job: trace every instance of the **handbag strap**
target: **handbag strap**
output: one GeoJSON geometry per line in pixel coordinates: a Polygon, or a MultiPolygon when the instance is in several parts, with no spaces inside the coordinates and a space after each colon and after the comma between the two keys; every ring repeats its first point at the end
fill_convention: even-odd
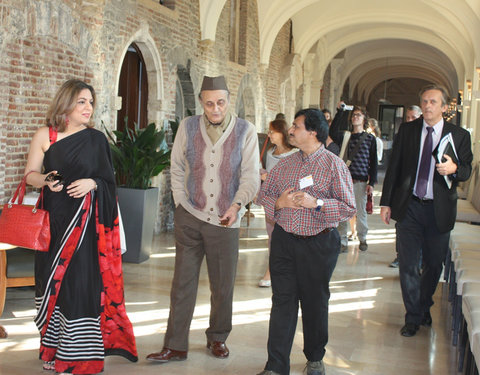
{"type": "Polygon", "coordinates": [[[11,204],[15,203],[18,195],[18,204],[22,204],[26,189],[26,179],[29,174],[33,172],[34,171],[31,171],[24,175],[15,192],[10,202],[11,204]]]}
{"type": "Polygon", "coordinates": [[[262,161],[267,145],[269,142],[269,138],[267,134],[267,137],[264,142],[260,155],[260,162],[262,161]]]}
{"type": "Polygon", "coordinates": [[[51,145],[56,142],[58,134],[57,130],[52,127],[54,126],[49,126],[49,135],[50,145],[51,145]]]}
{"type": "Polygon", "coordinates": [[[41,208],[44,209],[43,196],[44,188],[43,186],[40,190],[40,194],[35,205],[36,210],[37,209],[41,208]],[[41,206],[40,208],[40,204],[41,202],[41,206]]]}
{"type": "MultiPolygon", "coordinates": [[[[18,195],[18,199],[17,204],[23,204],[23,200],[26,192],[26,179],[28,175],[35,171],[31,171],[24,175],[15,192],[10,202],[12,204],[14,204],[18,195]]],[[[40,194],[35,205],[36,208],[39,208],[40,201],[42,204],[42,208],[43,206],[43,187],[40,192],[40,194]]]]}

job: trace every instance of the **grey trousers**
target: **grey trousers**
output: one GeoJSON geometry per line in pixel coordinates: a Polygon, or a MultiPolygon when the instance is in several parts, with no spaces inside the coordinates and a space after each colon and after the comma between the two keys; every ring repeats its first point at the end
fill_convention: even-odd
{"type": "Polygon", "coordinates": [[[238,250],[239,228],[225,228],[209,224],[196,218],[179,205],[176,209],[174,218],[176,246],[175,268],[170,297],[171,301],[167,330],[165,335],[164,346],[170,349],[182,351],[188,351],[188,336],[196,301],[200,268],[204,257],[206,258],[211,294],[211,305],[209,327],[206,331],[207,341],[226,341],[232,327],[232,308],[234,284],[238,257],[238,250]]]}
{"type": "MultiPolygon", "coordinates": [[[[361,241],[366,241],[368,231],[368,227],[366,207],[367,197],[366,190],[367,182],[354,182],[353,187],[357,211],[356,215],[357,219],[356,223],[358,239],[361,241]]],[[[348,245],[348,240],[347,238],[348,224],[346,220],[345,222],[339,223],[338,228],[341,240],[341,245],[348,245]]]]}

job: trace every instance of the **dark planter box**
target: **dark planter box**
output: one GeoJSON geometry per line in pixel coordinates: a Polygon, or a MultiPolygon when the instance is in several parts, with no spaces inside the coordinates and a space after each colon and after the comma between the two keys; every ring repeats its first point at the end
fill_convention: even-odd
{"type": "Polygon", "coordinates": [[[151,188],[144,190],[118,187],[118,194],[119,204],[125,232],[127,248],[127,252],[123,256],[123,262],[140,263],[149,259],[151,253],[155,220],[158,201],[158,188],[151,188]]]}

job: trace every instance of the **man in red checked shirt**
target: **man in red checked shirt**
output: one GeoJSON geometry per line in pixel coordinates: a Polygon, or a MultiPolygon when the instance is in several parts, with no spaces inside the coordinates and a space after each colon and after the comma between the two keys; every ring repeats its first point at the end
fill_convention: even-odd
{"type": "Polygon", "coordinates": [[[269,174],[259,193],[258,202],[265,207],[266,215],[276,222],[271,241],[270,268],[273,291],[268,344],[268,359],[264,371],[257,375],[289,375],[290,369],[289,357],[296,328],[299,302],[301,301],[304,340],[304,350],[307,360],[306,375],[325,375],[323,359],[328,338],[328,320],[329,282],[335,266],[340,249],[340,237],[336,228],[339,222],[345,221],[352,217],[356,211],[351,174],[343,161],[324,147],[329,131],[328,125],[323,114],[315,109],[305,109],[297,112],[292,126],[289,130],[289,143],[301,151],[281,160],[269,174]]]}

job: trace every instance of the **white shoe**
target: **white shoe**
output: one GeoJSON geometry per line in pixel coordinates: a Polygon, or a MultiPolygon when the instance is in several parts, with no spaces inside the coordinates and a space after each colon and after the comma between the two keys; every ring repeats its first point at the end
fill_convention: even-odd
{"type": "Polygon", "coordinates": [[[271,280],[269,280],[261,279],[258,284],[259,287],[271,287],[271,280]]]}

